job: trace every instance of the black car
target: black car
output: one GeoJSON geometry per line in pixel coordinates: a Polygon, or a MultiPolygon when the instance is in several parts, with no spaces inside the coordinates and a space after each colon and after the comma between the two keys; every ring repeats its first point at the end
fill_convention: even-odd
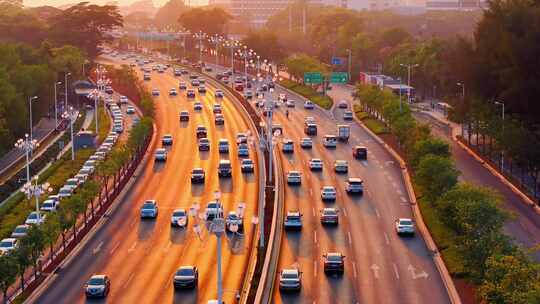
{"type": "Polygon", "coordinates": [[[191,90],[187,90],[186,96],[189,98],[195,98],[196,96],[195,91],[190,89],[191,90]]]}
{"type": "Polygon", "coordinates": [[[105,275],[93,275],[85,285],[85,293],[87,298],[100,297],[106,297],[110,290],[110,279],[105,275]]]}
{"type": "Polygon", "coordinates": [[[210,142],[208,138],[202,137],[204,138],[200,138],[198,142],[198,147],[199,151],[209,151],[210,149],[210,142]]]}
{"type": "Polygon", "coordinates": [[[191,178],[191,182],[194,183],[204,183],[205,179],[205,173],[204,169],[200,168],[194,168],[193,170],[192,168],[191,178]]]}
{"type": "Polygon", "coordinates": [[[193,266],[181,266],[176,272],[173,279],[173,282],[175,289],[188,288],[196,288],[198,285],[198,271],[197,267],[193,266]]]}
{"type": "Polygon", "coordinates": [[[271,89],[269,88],[274,89],[275,88],[275,84],[273,82],[269,82],[271,83],[268,83],[268,88],[271,89]]]}
{"type": "Polygon", "coordinates": [[[335,273],[342,274],[344,271],[344,260],[345,256],[338,252],[333,252],[335,253],[328,253],[324,255],[323,254],[324,264],[324,272],[327,273],[335,273]]]}

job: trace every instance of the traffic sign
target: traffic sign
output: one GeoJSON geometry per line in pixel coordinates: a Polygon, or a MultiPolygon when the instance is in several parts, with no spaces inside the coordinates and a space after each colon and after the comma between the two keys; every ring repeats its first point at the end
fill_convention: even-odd
{"type": "Polygon", "coordinates": [[[345,72],[332,72],[330,76],[330,83],[347,83],[348,79],[348,74],[345,72]]]}
{"type": "Polygon", "coordinates": [[[304,73],[304,83],[307,84],[318,84],[322,83],[322,74],[319,72],[308,72],[304,73]]]}
{"type": "Polygon", "coordinates": [[[343,59],[340,57],[332,57],[331,64],[334,65],[342,65],[343,63],[343,59]]]}

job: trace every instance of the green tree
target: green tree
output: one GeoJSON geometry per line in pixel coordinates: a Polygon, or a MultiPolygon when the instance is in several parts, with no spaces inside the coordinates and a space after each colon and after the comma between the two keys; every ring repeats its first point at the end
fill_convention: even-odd
{"type": "Polygon", "coordinates": [[[438,198],[444,193],[456,185],[459,173],[455,168],[453,161],[448,158],[435,155],[427,155],[420,160],[416,174],[416,182],[421,189],[422,195],[427,198],[430,202],[434,202],[438,198]]]}
{"type": "Polygon", "coordinates": [[[505,220],[508,218],[508,214],[500,208],[501,197],[491,189],[477,186],[472,184],[465,183],[460,184],[444,194],[437,202],[438,208],[446,224],[460,235],[468,235],[475,239],[479,235],[485,234],[491,231],[501,231],[505,220]]]}
{"type": "Polygon", "coordinates": [[[480,299],[486,303],[501,304],[511,303],[516,304],[540,303],[540,264],[531,262],[527,257],[520,253],[512,255],[499,255],[491,256],[487,261],[487,270],[483,282],[478,291],[480,299]]]}
{"type": "Polygon", "coordinates": [[[26,236],[23,237],[20,242],[20,247],[25,247],[28,253],[29,262],[30,261],[34,268],[34,275],[37,276],[38,271],[38,261],[44,248],[45,248],[46,242],[45,235],[41,229],[39,225],[34,225],[29,228],[26,236]]]}
{"type": "Polygon", "coordinates": [[[50,50],[52,56],[51,61],[51,67],[57,72],[61,72],[70,71],[74,79],[78,79],[82,77],[82,68],[83,64],[87,61],[87,57],[85,53],[80,49],[76,47],[69,45],[65,45],[58,48],[54,48],[50,50]]]}
{"type": "Polygon", "coordinates": [[[284,63],[287,68],[287,72],[296,80],[303,81],[304,73],[309,72],[320,72],[324,74],[329,70],[317,59],[312,57],[305,54],[295,54],[287,58],[284,63]]]}
{"type": "Polygon", "coordinates": [[[279,62],[283,59],[284,55],[282,48],[282,46],[279,42],[278,37],[274,32],[267,30],[260,30],[258,31],[252,31],[248,33],[246,37],[242,41],[242,43],[248,46],[257,52],[261,57],[261,59],[267,59],[273,62],[279,62]]]}
{"type": "Polygon", "coordinates": [[[178,25],[178,20],[182,13],[189,10],[189,9],[185,4],[183,0],[170,0],[163,5],[163,6],[159,8],[154,17],[154,22],[157,26],[161,28],[166,27],[175,27],[175,25],[178,25]]]}
{"type": "Polygon", "coordinates": [[[445,141],[439,138],[429,137],[429,138],[422,140],[416,142],[412,151],[410,159],[411,160],[411,164],[415,169],[418,164],[421,158],[429,154],[436,155],[443,157],[449,157],[451,156],[449,144],[445,141]]]}
{"type": "Polygon", "coordinates": [[[107,32],[123,25],[123,19],[118,10],[117,6],[106,5],[102,6],[90,4],[87,2],[81,2],[65,10],[59,15],[51,17],[50,21],[51,35],[56,42],[60,44],[70,44],[78,47],[84,50],[90,58],[95,58],[100,52],[99,48],[103,43],[111,41],[113,38],[107,32]]]}
{"type": "Polygon", "coordinates": [[[194,8],[181,14],[178,21],[183,27],[189,30],[193,33],[196,33],[200,31],[209,35],[216,35],[214,34],[223,35],[224,33],[225,25],[232,19],[231,15],[221,8],[216,7],[214,8],[194,8]]]}
{"type": "Polygon", "coordinates": [[[17,264],[16,260],[12,254],[6,254],[0,256],[0,289],[2,290],[4,297],[4,302],[8,301],[6,297],[7,295],[7,291],[10,286],[15,283],[16,278],[17,274],[17,264]]]}

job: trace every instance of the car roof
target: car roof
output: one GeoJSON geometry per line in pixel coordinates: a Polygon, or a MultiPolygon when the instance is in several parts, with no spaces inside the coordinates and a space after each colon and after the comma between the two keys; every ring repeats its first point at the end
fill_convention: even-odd
{"type": "Polygon", "coordinates": [[[230,164],[230,160],[226,159],[220,159],[219,163],[224,164],[228,163],[229,164],[230,164]]]}
{"type": "Polygon", "coordinates": [[[300,216],[300,212],[298,211],[288,211],[287,214],[287,216],[300,216]]]}
{"type": "Polygon", "coordinates": [[[342,253],[338,252],[329,252],[325,254],[327,255],[327,257],[333,256],[334,257],[341,257],[343,256],[342,253]]]}
{"type": "Polygon", "coordinates": [[[145,200],[144,203],[151,203],[155,204],[156,202],[156,200],[154,199],[147,199],[149,200],[145,200]]]}
{"type": "Polygon", "coordinates": [[[324,207],[326,208],[323,208],[323,212],[330,211],[336,212],[338,211],[337,208],[328,207],[324,207]]]}
{"type": "Polygon", "coordinates": [[[293,170],[288,172],[290,174],[296,174],[300,175],[301,173],[299,171],[293,170]]]}
{"type": "Polygon", "coordinates": [[[299,273],[298,269],[284,269],[283,268],[282,273],[287,274],[297,274],[299,273]]]}
{"type": "Polygon", "coordinates": [[[15,238],[5,238],[0,241],[2,242],[15,242],[18,240],[15,238]]]}
{"type": "Polygon", "coordinates": [[[412,219],[408,218],[400,218],[397,220],[402,221],[411,221],[412,223],[412,219]]]}
{"type": "Polygon", "coordinates": [[[183,265],[185,266],[181,266],[177,269],[180,270],[194,270],[195,268],[195,266],[189,265],[183,265]]]}
{"type": "Polygon", "coordinates": [[[332,190],[335,190],[335,187],[330,185],[327,185],[322,187],[324,189],[332,190]]]}
{"type": "Polygon", "coordinates": [[[347,161],[345,160],[336,160],[335,163],[338,164],[347,164],[347,161]]]}
{"type": "Polygon", "coordinates": [[[92,275],[91,279],[104,279],[108,276],[102,274],[98,274],[96,275],[92,275]]]}
{"type": "Polygon", "coordinates": [[[358,178],[350,177],[348,180],[348,182],[358,182],[362,183],[364,181],[360,178],[358,178]]]}

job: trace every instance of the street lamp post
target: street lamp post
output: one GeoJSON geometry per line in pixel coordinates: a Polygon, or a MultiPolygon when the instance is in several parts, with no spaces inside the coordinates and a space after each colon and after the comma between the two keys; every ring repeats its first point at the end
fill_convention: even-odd
{"type": "MultiPolygon", "coordinates": [[[[504,125],[505,119],[505,103],[502,101],[495,101],[495,104],[503,106],[502,107],[502,137],[504,140],[505,127],[505,123],[504,125]]],[[[501,171],[504,175],[504,147],[501,151],[501,171]]],[[[502,148],[502,145],[501,146],[502,148]]]]}
{"type": "Polygon", "coordinates": [[[215,43],[215,48],[216,62],[216,66],[220,65],[219,64],[219,53],[218,48],[219,50],[219,44],[223,41],[223,37],[219,36],[216,33],[214,36],[210,37],[209,42],[215,43]]]}
{"type": "Polygon", "coordinates": [[[352,56],[352,51],[349,49],[345,50],[348,52],[348,79],[350,83],[351,80],[351,72],[352,56]]]}
{"type": "Polygon", "coordinates": [[[200,32],[194,34],[194,38],[198,39],[199,41],[199,53],[200,57],[199,63],[201,66],[201,70],[202,68],[202,40],[206,38],[206,34],[201,31],[198,31],[200,32]]]}
{"type": "Polygon", "coordinates": [[[24,151],[25,152],[26,160],[26,181],[27,183],[30,179],[30,160],[29,156],[32,151],[33,150],[39,146],[39,145],[36,140],[32,140],[30,139],[28,134],[25,134],[25,138],[23,139],[18,139],[15,144],[14,146],[24,151]]]}
{"type": "Polygon", "coordinates": [[[402,111],[402,83],[401,78],[398,78],[399,82],[399,107],[401,113],[402,111]]]}
{"type": "Polygon", "coordinates": [[[408,97],[408,101],[410,104],[411,96],[411,90],[410,92],[411,84],[411,69],[420,65],[418,64],[400,64],[400,66],[408,68],[407,69],[407,81],[408,89],[407,87],[408,94],[407,92],[408,97]]]}
{"type": "Polygon", "coordinates": [[[456,85],[462,88],[462,98],[464,101],[465,97],[465,83],[463,82],[458,82],[456,85]]]}
{"type": "MultiPolygon", "coordinates": [[[[216,236],[217,240],[217,293],[218,303],[222,303],[223,294],[222,273],[222,242],[221,238],[225,232],[225,221],[222,212],[218,211],[216,216],[210,220],[206,217],[202,216],[203,217],[199,216],[198,212],[200,208],[199,204],[196,203],[190,207],[190,215],[194,217],[196,222],[193,228],[195,232],[199,235],[201,229],[197,222],[199,218],[204,218],[205,223],[208,227],[208,231],[216,236]]],[[[217,206],[221,206],[220,197],[221,199],[221,193],[218,191],[214,191],[214,202],[219,205],[217,206]]],[[[218,207],[218,209],[222,210],[221,207],[218,207]]]]}
{"type": "Polygon", "coordinates": [[[74,111],[73,107],[69,107],[68,111],[64,112],[62,116],[65,119],[69,119],[70,121],[70,127],[71,147],[71,157],[73,161],[75,158],[74,138],[73,131],[73,127],[74,121],[77,117],[77,113],[74,111]]]}
{"type": "Polygon", "coordinates": [[[94,110],[95,122],[95,131],[96,135],[99,134],[98,115],[99,117],[99,96],[100,94],[98,90],[96,89],[95,89],[90,92],[89,97],[94,99],[94,106],[95,112],[94,110]]]}
{"type": "Polygon", "coordinates": [[[37,225],[41,224],[41,215],[39,211],[39,197],[43,194],[52,192],[53,189],[51,188],[49,183],[45,183],[41,185],[38,185],[38,177],[36,174],[31,181],[26,182],[21,191],[26,194],[29,200],[33,195],[35,198],[35,204],[37,216],[37,225]],[[34,183],[31,182],[34,181],[34,183]]]}
{"type": "Polygon", "coordinates": [[[238,41],[233,40],[229,40],[224,43],[226,48],[230,48],[231,52],[231,78],[232,78],[230,82],[232,88],[234,85],[234,57],[235,53],[234,50],[239,47],[239,45],[238,41]]]}
{"type": "Polygon", "coordinates": [[[36,100],[39,98],[36,96],[31,96],[33,97],[29,97],[29,104],[30,126],[30,130],[29,132],[30,136],[30,140],[34,139],[33,138],[32,123],[32,101],[36,100]]]}
{"type": "Polygon", "coordinates": [[[58,128],[58,106],[57,101],[58,103],[57,94],[57,85],[59,85],[62,83],[60,82],[59,81],[54,83],[54,92],[55,110],[55,129],[58,128]]]}
{"type": "Polygon", "coordinates": [[[67,111],[68,107],[67,108],[68,102],[68,77],[71,76],[71,73],[67,72],[65,74],[65,80],[64,85],[65,89],[64,106],[64,111],[67,111]]]}

